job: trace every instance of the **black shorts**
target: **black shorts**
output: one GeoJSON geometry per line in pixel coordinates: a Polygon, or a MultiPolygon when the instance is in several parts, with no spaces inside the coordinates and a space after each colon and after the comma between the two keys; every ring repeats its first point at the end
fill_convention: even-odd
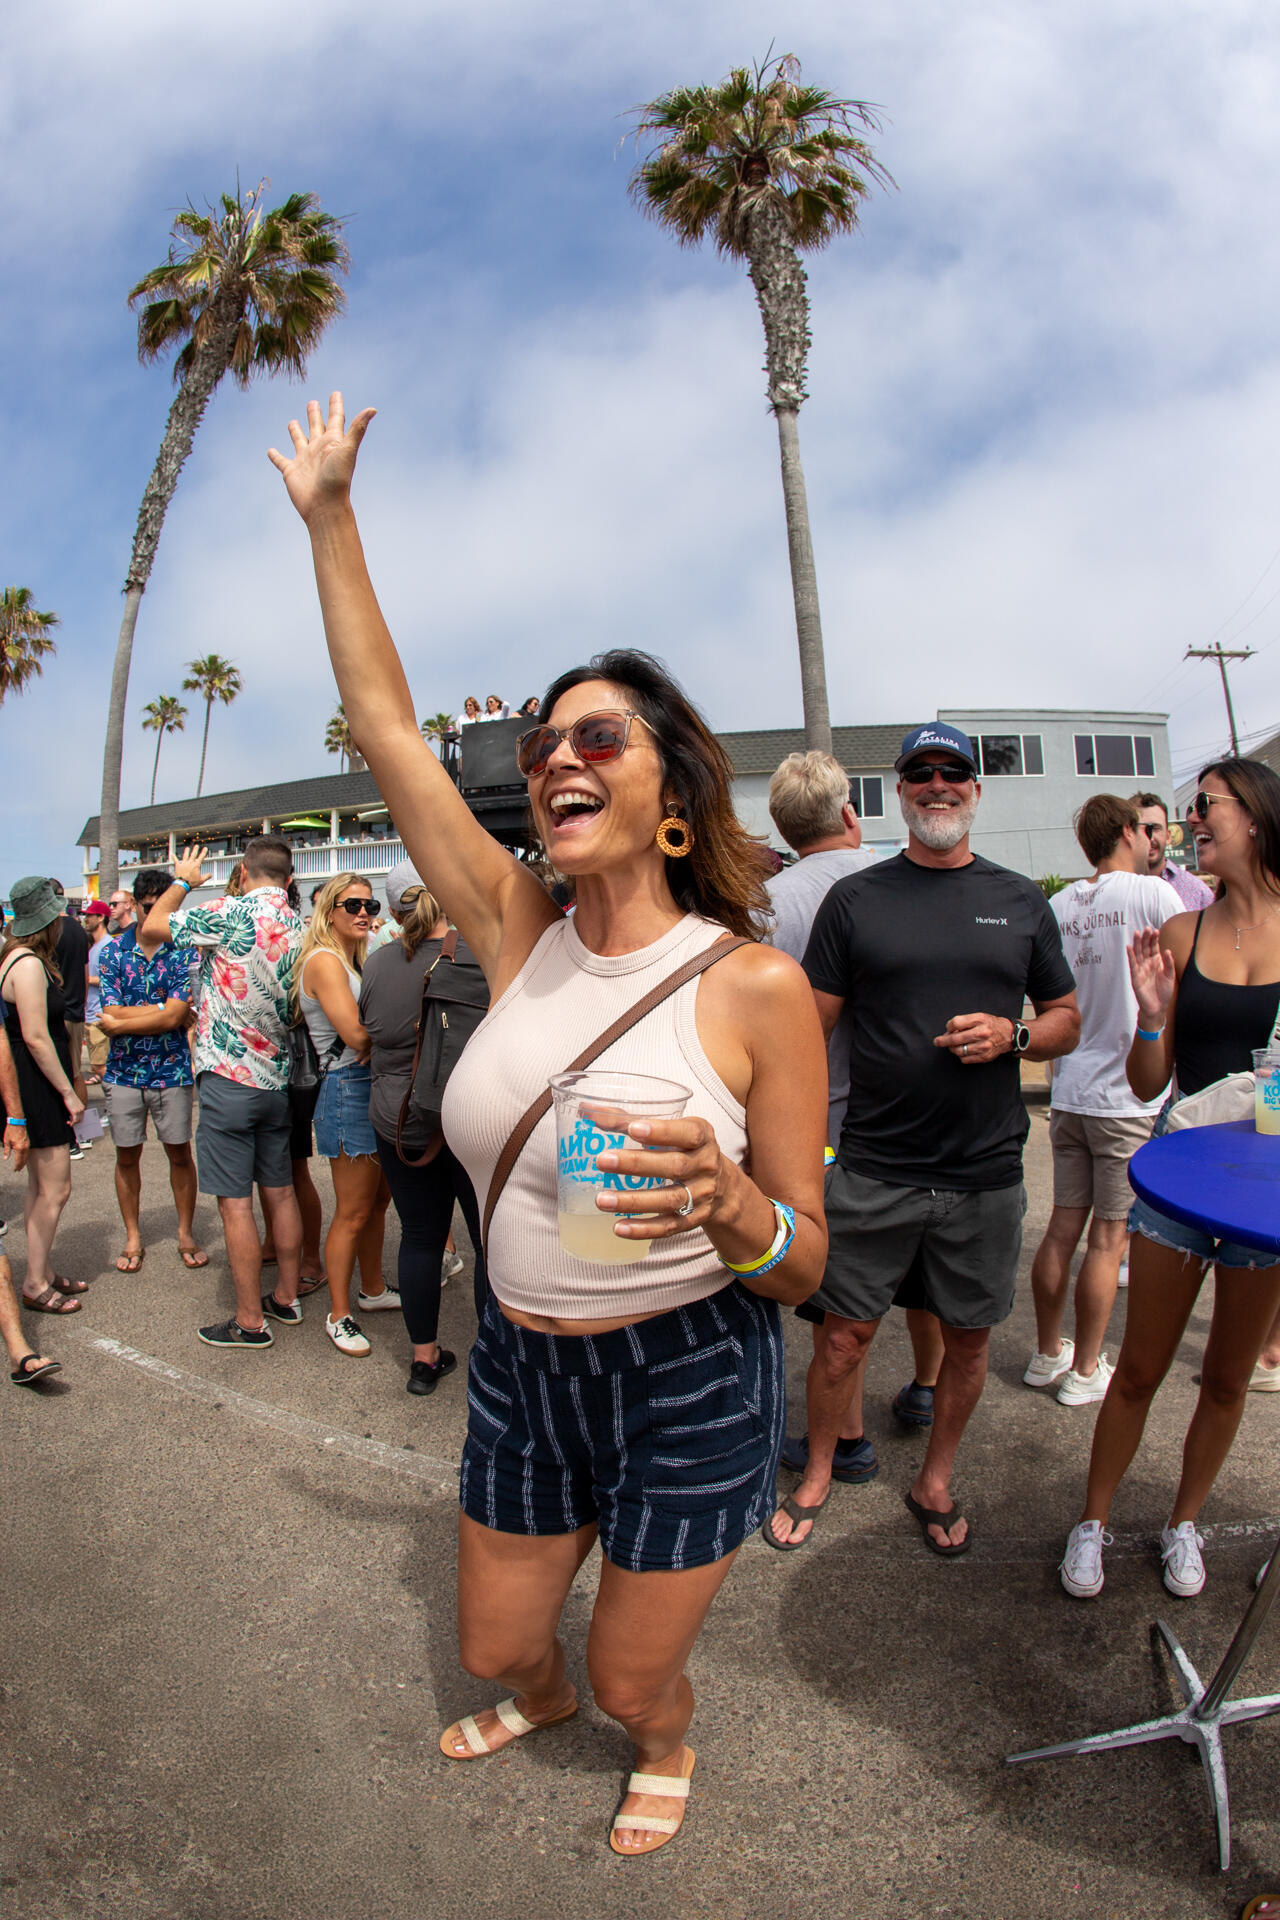
{"type": "Polygon", "coordinates": [[[837,1162],[827,1169],[825,1196],[830,1248],[822,1285],[805,1306],[855,1321],[878,1321],[894,1303],[932,1310],[945,1325],[966,1329],[990,1328],[1012,1311],[1026,1202],[1023,1184],[992,1190],[960,1191],[892,1185],[846,1169],[837,1162]]]}
{"type": "Polygon", "coordinates": [[[470,1356],[468,1430],[461,1467],[461,1505],[470,1518],[489,1529],[520,1535],[565,1534],[594,1523],[605,1558],[628,1572],[675,1571],[714,1563],[743,1544],[773,1510],[785,1412],[784,1353],[777,1305],[733,1283],[705,1299],[614,1331],[588,1337],[545,1336],[508,1322],[491,1295],[470,1356]]]}

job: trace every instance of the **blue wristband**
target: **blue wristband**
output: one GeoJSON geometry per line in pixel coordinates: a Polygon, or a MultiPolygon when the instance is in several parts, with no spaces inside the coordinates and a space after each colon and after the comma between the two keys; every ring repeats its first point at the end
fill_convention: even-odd
{"type": "Polygon", "coordinates": [[[181,878],[176,876],[172,883],[181,886],[184,890],[184,892],[189,894],[191,890],[191,885],[181,878]]]}
{"type": "Polygon", "coordinates": [[[1146,1041],[1154,1041],[1158,1040],[1162,1037],[1164,1030],[1163,1028],[1153,1031],[1143,1030],[1140,1026],[1136,1028],[1136,1037],[1146,1041]]]}
{"type": "Polygon", "coordinates": [[[19,1116],[6,1116],[6,1125],[25,1129],[27,1125],[25,1117],[19,1116]]]}

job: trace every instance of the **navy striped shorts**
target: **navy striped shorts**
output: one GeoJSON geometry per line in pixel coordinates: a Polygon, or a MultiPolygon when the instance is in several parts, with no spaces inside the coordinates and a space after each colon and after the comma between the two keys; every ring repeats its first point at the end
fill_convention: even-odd
{"type": "Polygon", "coordinates": [[[461,1469],[461,1504],[468,1517],[490,1529],[522,1535],[564,1534],[594,1523],[606,1558],[627,1572],[674,1571],[713,1563],[739,1547],[772,1511],[785,1416],[784,1353],[778,1305],[734,1284],[703,1300],[605,1334],[575,1337],[536,1334],[505,1319],[491,1294],[471,1355],[468,1386],[469,1418],[461,1469]]]}

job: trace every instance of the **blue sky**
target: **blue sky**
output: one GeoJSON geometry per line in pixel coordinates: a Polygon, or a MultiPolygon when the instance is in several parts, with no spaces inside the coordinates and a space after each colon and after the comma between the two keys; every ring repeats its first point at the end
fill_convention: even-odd
{"type": "MultiPolygon", "coordinates": [[[[126,731],[123,804],[147,802],[153,746],[140,710],[211,649],[238,662],[245,692],[212,718],[207,790],[332,768],[321,741],[333,700],[303,537],[265,455],[310,393],[380,407],[363,454],[356,498],[375,577],[423,714],[496,689],[517,700],[602,643],[641,643],[666,657],[719,728],[798,724],[800,708],[774,428],[764,405],[760,322],[742,269],[675,246],[629,206],[625,108],[682,81],[713,80],[774,44],[797,52],[814,83],[880,103],[887,124],[876,148],[899,185],[868,204],[862,232],[809,261],[814,343],[803,436],[835,720],[910,720],[944,705],[1168,708],[1179,772],[1225,745],[1217,672],[1181,656],[1213,638],[1261,649],[1232,679],[1243,733],[1280,729],[1280,514],[1278,506],[1280,26],[1263,0],[1077,0],[1069,10],[1014,0],[811,0],[780,13],[754,0],[688,5],[472,0],[466,9],[381,0],[290,9],[232,1],[194,20],[157,3],[18,2],[0,61],[0,205],[10,266],[0,313],[9,441],[0,492],[4,576],[62,615],[56,662],[0,715],[7,807],[0,891],[30,870],[77,876],[76,834],[98,804],[103,716],[135,513],[172,398],[168,367],[139,368],[127,288],[163,256],[174,211],[267,174],[275,201],[303,189],[349,220],[348,309],[315,356],[305,388],[281,381],[216,396],[183,476],[139,618],[126,731]]],[[[194,790],[201,713],[193,705],[186,731],[163,744],[157,798],[194,790]]]]}

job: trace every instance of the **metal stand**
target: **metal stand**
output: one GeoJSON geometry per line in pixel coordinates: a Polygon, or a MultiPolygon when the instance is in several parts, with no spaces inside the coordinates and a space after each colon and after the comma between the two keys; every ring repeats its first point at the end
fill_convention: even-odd
{"type": "Polygon", "coordinates": [[[1212,1680],[1205,1686],[1176,1637],[1162,1620],[1155,1624],[1171,1655],[1186,1704],[1181,1711],[1127,1728],[1006,1756],[1009,1763],[1078,1755],[1175,1738],[1197,1747],[1215,1814],[1221,1870],[1226,1872],[1230,1863],[1230,1820],[1226,1771],[1220,1728],[1280,1712],[1280,1694],[1228,1702],[1225,1697],[1246,1660],[1280,1590],[1280,1549],[1277,1545],[1264,1576],[1212,1680]]]}

